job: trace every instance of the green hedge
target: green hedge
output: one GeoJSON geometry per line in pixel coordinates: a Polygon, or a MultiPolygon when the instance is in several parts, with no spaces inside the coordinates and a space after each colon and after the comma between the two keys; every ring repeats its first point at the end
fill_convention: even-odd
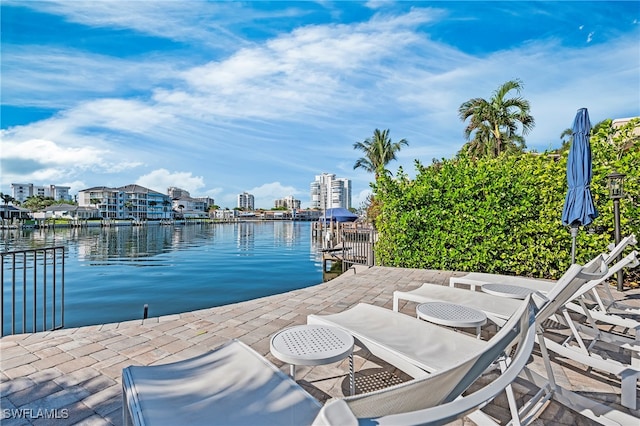
{"type": "MultiPolygon", "coordinates": [[[[515,274],[557,279],[570,265],[571,239],[568,228],[562,225],[561,217],[566,191],[566,164],[568,151],[558,155],[529,153],[516,156],[505,156],[475,160],[460,158],[438,162],[426,167],[416,161],[416,178],[410,180],[401,168],[396,177],[381,176],[373,187],[378,213],[374,221],[380,237],[375,249],[378,263],[389,266],[515,274]]],[[[581,228],[577,238],[576,261],[582,264],[606,249],[608,244],[614,240],[613,204],[608,195],[606,175],[614,169],[627,175],[625,182],[626,197],[621,201],[622,236],[634,233],[640,238],[640,144],[623,147],[610,141],[610,121],[603,131],[591,137],[593,157],[592,192],[599,216],[587,230],[581,228]],[[591,233],[600,226],[602,234],[591,233]]]]}

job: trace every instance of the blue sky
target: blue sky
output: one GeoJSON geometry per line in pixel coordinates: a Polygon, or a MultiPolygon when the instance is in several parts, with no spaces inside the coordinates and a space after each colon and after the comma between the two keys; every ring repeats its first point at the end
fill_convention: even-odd
{"type": "Polygon", "coordinates": [[[75,1],[1,1],[1,192],[10,193],[10,183],[71,185],[71,193],[93,186],[119,186],[136,183],[164,193],[169,185],[188,189],[193,196],[212,196],[221,207],[234,208],[237,194],[247,190],[256,196],[256,207],[271,208],[275,199],[293,195],[309,206],[309,184],[323,171],[353,180],[354,208],[365,199],[373,176],[352,166],[361,155],[352,144],[371,136],[375,128],[389,129],[392,140],[407,139],[409,144],[388,167],[394,174],[400,166],[413,176],[415,159],[429,165],[434,158],[452,158],[465,142],[457,110],[464,101],[477,97],[488,99],[503,82],[518,78],[524,83],[523,97],[529,100],[536,125],[526,139],[528,148],[539,152],[561,146],[560,134],[572,124],[577,108],[588,107],[592,122],[640,115],[640,2],[520,1],[425,2],[405,1],[337,2],[75,1]]]}

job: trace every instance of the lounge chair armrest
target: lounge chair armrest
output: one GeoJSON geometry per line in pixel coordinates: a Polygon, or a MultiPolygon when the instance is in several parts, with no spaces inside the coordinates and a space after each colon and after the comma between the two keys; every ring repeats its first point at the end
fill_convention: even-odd
{"type": "Polygon", "coordinates": [[[600,255],[595,261],[599,263],[600,266],[599,271],[595,272],[580,271],[577,277],[583,278],[589,281],[598,280],[606,276],[609,271],[609,267],[605,260],[603,255],[600,255]]]}
{"type": "Polygon", "coordinates": [[[328,426],[332,425],[353,426],[358,426],[358,420],[351,410],[346,402],[342,399],[335,399],[326,403],[318,414],[313,423],[312,426],[328,426]]]}
{"type": "Polygon", "coordinates": [[[636,357],[640,356],[640,342],[636,341],[632,343],[624,343],[620,344],[620,347],[633,353],[635,357],[636,357]]]}

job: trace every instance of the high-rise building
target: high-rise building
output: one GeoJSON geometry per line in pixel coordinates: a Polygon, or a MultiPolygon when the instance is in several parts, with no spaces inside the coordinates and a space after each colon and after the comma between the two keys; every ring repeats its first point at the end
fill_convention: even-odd
{"type": "Polygon", "coordinates": [[[189,191],[176,187],[169,187],[167,190],[167,195],[173,199],[185,197],[190,197],[190,195],[189,191]]]}
{"type": "Polygon", "coordinates": [[[324,173],[315,177],[315,181],[310,184],[311,196],[310,208],[320,209],[324,210],[330,208],[336,208],[340,207],[348,209],[351,208],[351,180],[343,178],[336,178],[335,174],[324,173]]]}
{"type": "Polygon", "coordinates": [[[246,192],[245,192],[241,194],[238,194],[237,203],[237,207],[248,211],[253,211],[254,209],[254,197],[253,195],[246,192]]]}
{"type": "Polygon", "coordinates": [[[69,193],[70,187],[53,185],[43,186],[34,185],[30,183],[29,184],[11,183],[12,191],[12,197],[20,202],[24,202],[28,197],[33,196],[51,197],[56,200],[71,200],[71,197],[69,193]]]}
{"type": "Polygon", "coordinates": [[[275,200],[275,208],[297,209],[300,209],[301,204],[301,200],[296,200],[293,196],[289,196],[284,198],[275,200]]]}

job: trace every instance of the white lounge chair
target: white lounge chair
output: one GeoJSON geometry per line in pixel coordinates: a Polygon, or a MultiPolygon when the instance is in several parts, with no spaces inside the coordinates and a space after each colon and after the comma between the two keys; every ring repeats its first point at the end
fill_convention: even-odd
{"type": "MultiPolygon", "coordinates": [[[[469,272],[462,276],[451,277],[448,284],[452,287],[465,286],[475,290],[477,286],[489,283],[502,283],[519,286],[520,285],[530,288],[534,288],[538,291],[547,292],[552,289],[556,282],[551,280],[547,280],[511,275],[475,272],[469,272]]],[[[603,253],[595,257],[595,259],[603,255],[605,263],[609,264],[622,254],[627,247],[637,244],[637,240],[634,233],[622,239],[617,245],[613,244],[609,246],[609,253],[603,253]]],[[[591,261],[586,263],[588,265],[591,261]]]]}
{"type": "MultiPolygon", "coordinates": [[[[574,360],[592,368],[618,376],[621,380],[621,404],[635,411],[637,404],[637,383],[640,378],[640,346],[635,339],[604,332],[598,329],[593,322],[585,324],[577,324],[568,313],[568,309],[575,309],[588,316],[589,310],[584,307],[579,296],[591,290],[611,273],[606,266],[604,257],[600,256],[585,266],[585,271],[580,275],[587,277],[578,288],[574,287],[572,294],[566,284],[567,274],[578,265],[573,265],[545,296],[540,293],[535,293],[534,299],[542,302],[543,309],[536,315],[537,329],[537,340],[540,345],[560,355],[574,360]],[[602,356],[594,351],[597,341],[602,341],[614,344],[620,349],[630,353],[629,362],[620,362],[602,356]],[[571,334],[570,338],[559,343],[545,337],[543,331],[551,318],[568,328],[571,334]],[[583,337],[584,333],[593,339],[590,345],[586,343],[583,337]],[[596,272],[599,266],[602,272],[596,272]],[[577,303],[572,302],[576,298],[577,303]]],[[[480,292],[434,284],[425,284],[416,290],[405,292],[394,291],[394,311],[399,309],[399,300],[407,300],[418,303],[437,301],[451,302],[481,310],[500,327],[518,305],[517,299],[509,299],[480,292]]],[[[635,257],[635,252],[625,258],[622,262],[631,262],[635,257]]],[[[591,415],[595,411],[590,409],[582,413],[591,415]]],[[[605,421],[600,417],[591,417],[597,421],[605,421]]],[[[545,363],[551,362],[547,356],[545,363]]],[[[553,383],[553,376],[548,379],[553,383]]]]}
{"type": "MultiPolygon", "coordinates": [[[[491,320],[499,325],[509,317],[514,308],[518,305],[517,301],[496,297],[485,293],[458,288],[454,286],[448,287],[429,283],[425,283],[419,288],[408,291],[395,291],[393,297],[393,311],[399,311],[399,300],[406,300],[418,303],[441,300],[454,302],[463,305],[468,305],[484,311],[491,320]]],[[[635,267],[640,265],[637,252],[633,251],[607,270],[605,274],[584,284],[575,294],[567,299],[569,301],[589,294],[600,284],[608,279],[621,269],[627,267],[635,267]]],[[[588,309],[594,319],[625,327],[634,331],[639,330],[638,323],[631,319],[626,321],[610,314],[606,314],[594,309],[588,309]]],[[[532,279],[524,279],[520,281],[500,281],[506,284],[529,288],[543,295],[547,295],[557,287],[557,282],[543,282],[546,286],[541,286],[539,280],[531,286],[526,284],[532,279]]],[[[597,265],[607,261],[605,256],[601,255],[584,266],[597,265]]],[[[584,308],[575,304],[568,303],[568,309],[584,314],[584,308]]],[[[487,281],[474,281],[470,279],[467,283],[473,282],[477,285],[487,284],[487,281]]]]}
{"type": "MultiPolygon", "coordinates": [[[[471,272],[461,276],[451,277],[449,283],[451,287],[465,286],[475,290],[477,286],[490,283],[502,283],[517,286],[521,286],[538,291],[544,294],[551,290],[556,282],[553,281],[517,276],[475,272],[471,272]]],[[[605,314],[633,314],[640,315],[640,309],[625,304],[615,299],[605,279],[602,281],[605,285],[598,287],[602,289],[602,295],[598,293],[595,287],[591,291],[583,295],[584,300],[591,302],[594,308],[605,314]]],[[[609,248],[610,252],[606,254],[601,255],[605,257],[605,262],[610,265],[622,254],[627,247],[637,244],[636,238],[633,234],[622,239],[617,245],[611,244],[609,248]]],[[[610,273],[607,279],[615,274],[622,266],[616,269],[615,266],[610,268],[610,273]]],[[[638,266],[638,262],[635,258],[635,263],[627,265],[631,267],[638,266]]]]}
{"type": "MultiPolygon", "coordinates": [[[[612,330],[618,327],[630,336],[631,341],[640,340],[640,323],[637,319],[640,314],[640,308],[615,300],[606,282],[610,278],[623,268],[634,268],[640,265],[637,251],[633,251],[610,267],[607,274],[600,279],[586,284],[586,290],[581,290],[577,300],[566,305],[567,309],[584,316],[589,327],[575,325],[595,339],[606,340],[611,334],[593,333],[597,330],[596,323],[607,326],[612,330]],[[602,289],[603,298],[596,288],[602,289]]],[[[478,273],[472,273],[458,279],[453,277],[450,280],[450,287],[455,287],[459,284],[467,285],[474,289],[479,286],[493,282],[502,283],[538,291],[543,294],[548,293],[554,286],[556,282],[545,281],[519,277],[478,273]]],[[[616,246],[610,254],[604,259],[608,263],[616,259],[625,244],[635,244],[635,237],[632,235],[616,246]]],[[[433,297],[432,285],[428,284],[423,287],[407,293],[413,293],[416,298],[421,294],[429,294],[433,297]]],[[[409,297],[404,297],[402,293],[398,293],[394,298],[394,309],[397,310],[398,298],[418,301],[409,297]]],[[[631,342],[624,339],[618,342],[623,345],[631,342]]],[[[504,311],[508,314],[509,308],[505,306],[500,306],[504,311]]],[[[499,305],[506,302],[499,301],[494,304],[499,305]]]]}
{"type": "Polygon", "coordinates": [[[330,401],[323,406],[280,370],[260,355],[239,341],[232,341],[205,355],[176,363],[154,366],[129,366],[122,371],[124,423],[128,425],[249,425],[356,425],[365,423],[386,425],[444,424],[475,410],[490,401],[514,380],[526,364],[534,345],[534,316],[533,305],[527,301],[518,312],[493,339],[483,345],[482,350],[469,351],[455,363],[433,374],[425,375],[407,382],[374,392],[330,401]],[[460,396],[493,363],[502,359],[503,353],[514,345],[518,348],[501,375],[495,381],[468,395],[460,396]]]}
{"type": "MultiPolygon", "coordinates": [[[[640,321],[636,318],[640,317],[640,308],[627,304],[614,298],[606,281],[623,268],[634,268],[640,265],[637,251],[633,251],[609,268],[609,272],[601,279],[587,284],[591,291],[581,291],[579,300],[566,304],[566,308],[585,317],[584,322],[590,326],[585,327],[576,323],[576,328],[597,340],[607,341],[624,346],[640,340],[640,321]],[[620,338],[609,339],[616,334],[607,334],[599,332],[596,324],[610,327],[610,331],[623,329],[630,339],[620,338]]],[[[457,287],[461,285],[467,286],[474,290],[479,286],[490,283],[502,283],[538,291],[544,295],[554,288],[555,282],[522,277],[482,273],[469,273],[462,277],[450,277],[450,287],[457,287]]],[[[609,264],[615,260],[627,246],[636,244],[635,235],[624,238],[617,246],[611,248],[611,252],[605,256],[605,261],[609,264]]],[[[510,307],[500,305],[507,302],[499,301],[494,304],[503,310],[499,312],[504,318],[510,311],[510,307]]],[[[431,284],[413,291],[415,295],[431,293],[432,298],[431,284]]],[[[394,296],[394,309],[397,310],[398,297],[403,298],[403,294],[399,293],[394,296]]],[[[640,360],[633,359],[633,365],[640,367],[640,360]]],[[[497,322],[501,319],[491,318],[497,322]]]]}

